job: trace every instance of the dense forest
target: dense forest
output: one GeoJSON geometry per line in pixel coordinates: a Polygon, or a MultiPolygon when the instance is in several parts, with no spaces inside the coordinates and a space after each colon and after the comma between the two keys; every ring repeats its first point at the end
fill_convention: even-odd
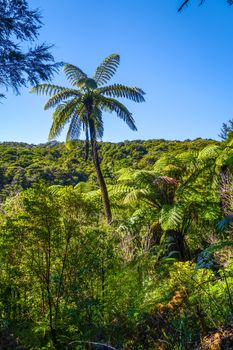
{"type": "Polygon", "coordinates": [[[66,144],[54,142],[38,145],[31,145],[20,143],[0,143],[1,163],[1,182],[0,261],[1,265],[0,300],[1,324],[3,333],[1,348],[38,349],[202,349],[218,349],[231,349],[232,343],[231,323],[233,309],[232,290],[233,286],[232,263],[233,248],[231,223],[232,219],[232,170],[233,150],[231,141],[220,142],[209,140],[198,139],[193,141],[167,141],[163,140],[127,141],[118,144],[101,142],[98,147],[101,164],[106,181],[113,214],[111,226],[106,223],[100,193],[92,163],[83,159],[85,143],[81,141],[66,144]]]}
{"type": "MultiPolygon", "coordinates": [[[[72,141],[67,144],[52,141],[45,144],[37,145],[30,145],[25,143],[7,142],[0,143],[0,187],[1,191],[0,195],[2,199],[9,195],[30,187],[39,181],[43,181],[48,185],[75,185],[80,181],[84,182],[93,180],[93,186],[95,182],[94,168],[91,159],[84,161],[85,146],[84,141],[72,141]]],[[[198,139],[194,141],[188,140],[184,142],[177,141],[151,140],[144,141],[140,140],[132,141],[127,141],[119,143],[101,142],[98,145],[102,169],[105,177],[108,182],[113,182],[116,177],[116,172],[122,168],[128,167],[145,169],[149,170],[153,169],[153,164],[163,155],[170,152],[175,153],[184,152],[188,150],[198,150],[212,144],[217,144],[217,141],[198,139]]]]}

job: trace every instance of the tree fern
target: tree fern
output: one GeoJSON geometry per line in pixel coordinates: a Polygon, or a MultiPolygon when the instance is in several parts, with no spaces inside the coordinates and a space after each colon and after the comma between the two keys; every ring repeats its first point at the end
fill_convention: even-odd
{"type": "Polygon", "coordinates": [[[104,126],[102,116],[102,111],[113,112],[129,126],[133,130],[137,130],[132,114],[122,103],[114,98],[124,97],[132,100],[136,102],[144,102],[144,93],[142,89],[135,87],[130,87],[118,84],[102,87],[102,85],[108,82],[115,73],[120,62],[120,56],[116,54],[112,54],[106,58],[97,68],[93,78],[88,77],[80,68],[70,64],[64,65],[64,71],[68,80],[76,89],[67,88],[49,84],[38,85],[31,90],[38,94],[45,94],[52,96],[45,105],[45,109],[56,107],[53,116],[53,121],[49,135],[49,140],[58,137],[66,124],[69,123],[69,126],[66,138],[67,142],[78,139],[83,131],[86,138],[85,146],[86,160],[89,154],[89,144],[91,145],[92,157],[102,195],[102,200],[107,221],[111,224],[112,218],[109,199],[106,185],[101,171],[97,145],[97,140],[102,139],[104,131],[104,126]]]}

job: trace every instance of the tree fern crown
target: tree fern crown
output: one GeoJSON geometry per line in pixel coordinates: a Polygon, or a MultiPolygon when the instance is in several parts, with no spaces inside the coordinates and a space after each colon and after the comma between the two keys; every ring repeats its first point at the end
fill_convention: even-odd
{"type": "Polygon", "coordinates": [[[136,102],[144,102],[144,92],[141,88],[125,86],[121,84],[105,85],[115,74],[120,62],[120,56],[117,54],[111,54],[103,60],[97,68],[92,78],[88,77],[79,67],[69,64],[64,64],[64,71],[68,81],[73,86],[70,88],[49,84],[43,84],[35,86],[31,91],[40,94],[50,95],[50,97],[43,109],[55,108],[53,115],[53,121],[49,135],[49,140],[58,137],[64,126],[69,122],[69,127],[67,135],[67,141],[80,138],[81,130],[85,132],[87,142],[90,138],[101,139],[103,136],[104,127],[103,129],[102,111],[110,112],[114,112],[133,130],[137,130],[132,114],[117,98],[126,98],[136,102]]]}

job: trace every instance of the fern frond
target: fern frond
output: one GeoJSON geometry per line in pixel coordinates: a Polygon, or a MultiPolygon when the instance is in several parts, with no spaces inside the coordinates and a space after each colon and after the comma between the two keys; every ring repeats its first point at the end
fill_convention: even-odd
{"type": "Polygon", "coordinates": [[[108,186],[109,194],[112,196],[123,196],[131,192],[132,191],[132,187],[124,184],[116,184],[118,185],[108,186]]]}
{"type": "Polygon", "coordinates": [[[204,207],[201,212],[202,217],[206,220],[211,222],[215,222],[219,217],[220,212],[219,207],[219,203],[215,203],[213,202],[211,203],[205,203],[204,207]]]}
{"type": "Polygon", "coordinates": [[[81,97],[82,95],[82,93],[77,90],[68,89],[62,90],[64,91],[59,92],[48,100],[44,107],[44,110],[48,110],[49,108],[54,107],[59,103],[60,103],[65,100],[71,97],[81,97]]]}
{"type": "Polygon", "coordinates": [[[71,140],[77,140],[79,139],[82,127],[82,123],[81,123],[79,115],[74,115],[71,120],[67,133],[66,138],[66,142],[70,141],[71,140]]]}
{"type": "Polygon", "coordinates": [[[227,142],[226,147],[233,147],[233,138],[231,139],[227,142]]]}
{"type": "Polygon", "coordinates": [[[164,168],[170,164],[171,159],[169,159],[165,156],[163,156],[157,160],[154,165],[154,168],[153,168],[156,173],[161,174],[161,173],[164,169],[164,168]]]}
{"type": "Polygon", "coordinates": [[[209,145],[200,151],[198,156],[198,160],[202,160],[213,159],[218,157],[221,151],[221,147],[216,145],[209,145]]]}
{"type": "Polygon", "coordinates": [[[95,107],[92,113],[91,118],[93,118],[95,126],[96,135],[97,139],[102,139],[104,131],[104,129],[102,117],[102,112],[99,108],[95,107]]]}
{"type": "Polygon", "coordinates": [[[132,176],[133,176],[135,170],[130,168],[122,168],[116,172],[118,173],[116,174],[119,174],[119,176],[117,180],[118,181],[125,181],[132,180],[132,176]]]}
{"type": "Polygon", "coordinates": [[[75,66],[76,65],[69,64],[65,64],[64,68],[64,72],[65,72],[67,78],[73,86],[79,85],[78,84],[78,82],[82,79],[86,79],[87,77],[87,76],[80,68],[75,66]]]}
{"type": "Polygon", "coordinates": [[[96,70],[93,78],[99,86],[100,86],[108,82],[112,77],[115,73],[120,62],[120,56],[117,54],[111,54],[103,60],[101,64],[98,66],[96,70]]]}
{"type": "Polygon", "coordinates": [[[135,102],[143,102],[145,101],[144,97],[145,93],[142,89],[135,87],[130,87],[119,84],[115,84],[113,85],[107,86],[96,90],[98,93],[104,95],[115,98],[126,98],[134,101],[135,102]]]}
{"type": "Polygon", "coordinates": [[[30,91],[30,92],[35,93],[39,94],[38,95],[42,94],[52,96],[50,95],[54,95],[58,93],[66,90],[67,88],[61,86],[49,84],[39,84],[41,85],[34,86],[30,91]]]}
{"type": "Polygon", "coordinates": [[[175,158],[179,161],[180,165],[182,164],[184,166],[190,168],[192,168],[196,166],[196,162],[198,157],[198,151],[194,150],[190,150],[178,154],[175,158]]]}
{"type": "Polygon", "coordinates": [[[104,109],[105,109],[110,112],[115,112],[119,118],[123,120],[130,128],[130,129],[135,131],[137,130],[134,119],[133,120],[132,114],[123,104],[116,100],[111,98],[107,98],[102,96],[99,102],[99,106],[104,109]]]}
{"type": "Polygon", "coordinates": [[[123,203],[126,204],[132,204],[137,202],[141,199],[146,198],[149,193],[147,189],[132,189],[131,187],[131,191],[125,196],[123,203]]]}
{"type": "Polygon", "coordinates": [[[88,182],[84,182],[83,181],[79,182],[74,188],[74,191],[80,194],[89,192],[93,190],[93,189],[90,183],[88,182]]]}
{"type": "Polygon", "coordinates": [[[60,135],[61,132],[65,125],[72,117],[76,110],[77,102],[78,104],[78,99],[74,99],[66,103],[61,104],[58,106],[53,114],[53,122],[50,130],[48,139],[51,140],[60,135]]]}
{"type": "Polygon", "coordinates": [[[67,190],[67,186],[57,185],[51,185],[53,186],[49,186],[49,189],[48,187],[50,193],[53,195],[58,196],[64,196],[66,194],[67,190]]]}
{"type": "Polygon", "coordinates": [[[137,186],[144,186],[144,187],[148,185],[153,184],[153,182],[155,178],[155,174],[153,171],[143,170],[134,170],[132,173],[132,179],[137,186]]]}
{"type": "Polygon", "coordinates": [[[166,231],[169,230],[175,230],[179,229],[183,219],[184,212],[182,207],[177,205],[170,206],[166,205],[161,209],[160,221],[162,229],[166,231]]]}
{"type": "Polygon", "coordinates": [[[89,191],[85,193],[83,193],[83,197],[84,199],[94,201],[94,200],[101,201],[101,193],[100,189],[96,190],[89,191]]]}

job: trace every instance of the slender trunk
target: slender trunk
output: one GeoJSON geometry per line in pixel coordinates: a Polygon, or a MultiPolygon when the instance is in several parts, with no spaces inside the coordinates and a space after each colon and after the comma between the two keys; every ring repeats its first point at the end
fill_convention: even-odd
{"type": "Polygon", "coordinates": [[[101,192],[103,205],[106,218],[108,224],[111,224],[112,220],[112,216],[111,211],[109,199],[106,185],[100,166],[100,165],[97,148],[97,143],[95,138],[95,134],[94,127],[92,124],[92,121],[89,122],[90,129],[91,149],[92,153],[92,157],[97,177],[101,192]]]}

